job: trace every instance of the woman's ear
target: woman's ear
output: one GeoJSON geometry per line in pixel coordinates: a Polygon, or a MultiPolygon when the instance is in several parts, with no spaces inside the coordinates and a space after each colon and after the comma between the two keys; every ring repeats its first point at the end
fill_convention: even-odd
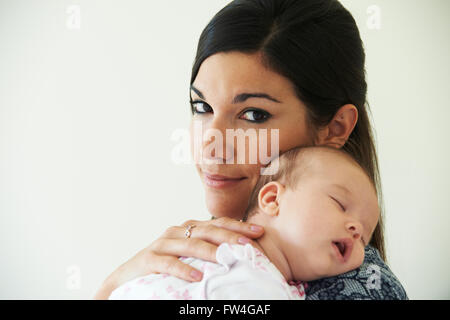
{"type": "Polygon", "coordinates": [[[284,189],[283,185],[276,181],[272,181],[264,185],[259,192],[258,197],[258,205],[261,212],[270,216],[277,216],[279,212],[279,203],[280,197],[284,189]]]}
{"type": "Polygon", "coordinates": [[[316,145],[324,145],[339,148],[343,147],[353,130],[356,125],[358,118],[358,110],[354,105],[350,104],[346,104],[338,110],[333,118],[328,125],[323,128],[319,130],[316,141],[316,145]]]}

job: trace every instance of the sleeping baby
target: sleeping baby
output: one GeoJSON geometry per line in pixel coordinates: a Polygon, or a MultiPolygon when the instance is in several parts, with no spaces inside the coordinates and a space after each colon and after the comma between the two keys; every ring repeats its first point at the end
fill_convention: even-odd
{"type": "MultiPolygon", "coordinates": [[[[198,282],[190,282],[164,274],[152,274],[135,279],[124,284],[113,291],[108,299],[305,299],[305,286],[307,281],[339,275],[357,268],[363,263],[365,246],[369,243],[379,217],[377,193],[373,184],[363,169],[345,152],[337,149],[325,147],[308,147],[289,150],[273,161],[265,170],[272,170],[274,164],[278,170],[274,175],[261,175],[251,195],[245,217],[245,221],[263,226],[265,231],[263,236],[254,241],[254,246],[222,243],[216,251],[216,263],[190,257],[180,257],[181,261],[203,271],[203,279],[198,282]]],[[[187,232],[195,232],[195,227],[187,232]]]]}

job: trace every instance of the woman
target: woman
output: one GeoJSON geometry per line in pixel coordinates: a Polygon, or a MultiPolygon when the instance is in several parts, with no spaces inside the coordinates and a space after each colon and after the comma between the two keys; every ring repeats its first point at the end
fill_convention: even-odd
{"type": "MultiPolygon", "coordinates": [[[[377,157],[366,107],[365,54],[359,32],[351,14],[336,0],[235,0],[216,14],[201,34],[191,78],[191,94],[192,121],[201,122],[203,129],[216,129],[225,136],[226,129],[246,129],[279,129],[279,153],[298,146],[326,145],[344,149],[369,173],[381,196],[377,157]]],[[[219,164],[212,162],[199,162],[196,166],[205,188],[207,207],[215,219],[207,221],[188,221],[181,226],[171,227],[158,239],[121,266],[106,279],[96,295],[98,299],[106,298],[117,287],[127,281],[152,272],[164,272],[189,281],[199,281],[202,273],[179,261],[177,256],[192,256],[214,262],[217,245],[223,242],[246,243],[264,234],[262,228],[239,221],[243,217],[251,191],[257,180],[263,163],[259,160],[252,164],[219,164]],[[189,226],[190,239],[184,236],[189,226]]],[[[382,219],[381,217],[367,250],[364,264],[358,269],[343,275],[309,283],[307,299],[407,299],[406,294],[401,285],[383,261],[385,257],[382,219]]],[[[237,146],[230,150],[231,141],[225,141],[223,154],[205,153],[213,160],[228,160],[236,156],[237,146]]],[[[195,137],[191,126],[192,142],[200,137],[195,137]]],[[[245,147],[246,155],[250,152],[248,143],[245,147]]],[[[209,144],[203,143],[205,150],[209,144]]]]}

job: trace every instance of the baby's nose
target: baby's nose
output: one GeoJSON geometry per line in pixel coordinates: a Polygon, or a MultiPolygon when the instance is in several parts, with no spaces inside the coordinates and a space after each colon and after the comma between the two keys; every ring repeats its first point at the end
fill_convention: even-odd
{"type": "Polygon", "coordinates": [[[351,233],[354,240],[358,240],[361,237],[362,227],[359,223],[355,222],[353,222],[347,224],[347,230],[351,233]]]}

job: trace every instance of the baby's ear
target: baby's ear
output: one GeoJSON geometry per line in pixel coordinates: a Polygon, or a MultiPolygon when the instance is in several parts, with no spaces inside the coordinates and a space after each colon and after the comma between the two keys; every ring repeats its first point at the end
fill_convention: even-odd
{"type": "Polygon", "coordinates": [[[277,216],[279,212],[279,203],[280,197],[285,188],[283,185],[276,181],[272,181],[263,186],[260,190],[258,196],[258,205],[261,212],[270,216],[277,216]]]}

